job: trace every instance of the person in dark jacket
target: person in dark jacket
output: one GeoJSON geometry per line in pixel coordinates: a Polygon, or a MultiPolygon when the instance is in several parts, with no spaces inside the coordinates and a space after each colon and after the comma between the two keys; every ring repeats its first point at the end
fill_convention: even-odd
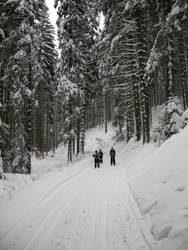
{"type": "Polygon", "coordinates": [[[100,167],[100,163],[99,154],[97,150],[96,150],[94,155],[93,153],[94,161],[94,167],[97,168],[98,167],[99,168],[100,167]]]}
{"type": "Polygon", "coordinates": [[[99,153],[99,157],[100,163],[103,163],[103,153],[101,149],[100,148],[98,155],[99,153]]]}
{"type": "Polygon", "coordinates": [[[114,148],[112,147],[110,150],[110,161],[111,165],[114,165],[115,167],[115,158],[116,152],[114,148]]]}

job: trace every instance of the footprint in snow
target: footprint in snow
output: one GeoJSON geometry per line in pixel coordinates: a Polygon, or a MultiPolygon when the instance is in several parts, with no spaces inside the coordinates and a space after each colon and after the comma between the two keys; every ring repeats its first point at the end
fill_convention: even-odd
{"type": "Polygon", "coordinates": [[[184,207],[182,211],[182,215],[187,218],[188,216],[188,210],[187,212],[188,208],[188,207],[184,207]]]}
{"type": "Polygon", "coordinates": [[[179,187],[174,191],[177,192],[183,192],[185,189],[185,187],[179,187]]]}

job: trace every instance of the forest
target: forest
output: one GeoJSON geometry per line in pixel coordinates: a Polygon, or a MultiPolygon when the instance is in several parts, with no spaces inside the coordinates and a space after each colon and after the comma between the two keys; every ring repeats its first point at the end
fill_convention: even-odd
{"type": "Polygon", "coordinates": [[[88,129],[98,126],[104,127],[106,133],[108,130],[108,123],[111,122],[117,129],[117,139],[127,142],[134,137],[145,144],[151,141],[164,141],[185,126],[182,116],[188,105],[188,0],[64,0],[55,0],[54,5],[58,13],[57,25],[58,49],[55,45],[55,30],[50,22],[48,9],[45,0],[0,0],[0,147],[1,159],[4,172],[31,174],[31,157],[35,154],[43,157],[50,151],[54,152],[61,143],[67,144],[67,159],[70,163],[74,156],[84,153],[85,139],[85,134],[88,129]],[[157,127],[153,128],[152,124],[152,110],[159,105],[164,105],[157,127]],[[104,16],[104,27],[100,29],[100,18],[102,12],[104,16]]]}

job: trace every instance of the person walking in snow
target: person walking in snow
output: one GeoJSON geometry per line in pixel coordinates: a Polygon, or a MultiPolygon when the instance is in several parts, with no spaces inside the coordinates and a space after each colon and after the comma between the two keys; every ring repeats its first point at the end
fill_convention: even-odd
{"type": "Polygon", "coordinates": [[[99,168],[100,167],[100,163],[99,154],[97,150],[96,150],[94,155],[93,153],[94,161],[94,167],[97,168],[98,167],[99,168]]]}
{"type": "Polygon", "coordinates": [[[100,163],[103,163],[103,153],[101,149],[100,148],[98,155],[99,153],[99,159],[100,163]]]}
{"type": "Polygon", "coordinates": [[[114,148],[112,147],[111,146],[110,153],[110,161],[111,165],[114,165],[115,167],[115,158],[116,152],[114,148]]]}

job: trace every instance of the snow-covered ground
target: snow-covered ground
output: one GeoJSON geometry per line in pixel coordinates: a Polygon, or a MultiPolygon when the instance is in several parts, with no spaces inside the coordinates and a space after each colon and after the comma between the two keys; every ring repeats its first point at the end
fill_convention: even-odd
{"type": "Polygon", "coordinates": [[[188,140],[188,127],[164,143],[161,147],[157,148],[152,143],[144,146],[140,143],[136,143],[133,139],[127,145],[125,142],[115,143],[112,139],[115,130],[110,126],[108,134],[104,134],[104,129],[93,129],[88,132],[86,139],[86,155],[74,160],[73,164],[67,166],[65,149],[63,146],[58,149],[55,156],[50,155],[43,160],[33,160],[33,171],[31,177],[25,176],[15,176],[9,175],[6,180],[1,180],[0,215],[0,249],[20,250],[24,249],[37,250],[75,250],[110,250],[114,249],[121,250],[131,249],[136,250],[148,249],[167,250],[188,250],[188,183],[187,179],[188,169],[186,165],[188,161],[188,140]],[[92,152],[100,147],[104,152],[104,164],[98,169],[93,168],[92,152]],[[109,149],[113,144],[117,153],[117,166],[112,168],[109,164],[109,149]],[[12,187],[8,192],[8,186],[12,187]]]}
{"type": "Polygon", "coordinates": [[[181,133],[173,136],[160,147],[156,149],[150,144],[143,147],[139,147],[133,152],[137,157],[131,159],[128,166],[129,180],[133,194],[136,200],[138,206],[142,214],[149,225],[150,230],[156,240],[160,242],[158,249],[163,250],[188,250],[188,178],[187,180],[188,172],[188,140],[187,142],[188,134],[188,126],[181,133]]]}

